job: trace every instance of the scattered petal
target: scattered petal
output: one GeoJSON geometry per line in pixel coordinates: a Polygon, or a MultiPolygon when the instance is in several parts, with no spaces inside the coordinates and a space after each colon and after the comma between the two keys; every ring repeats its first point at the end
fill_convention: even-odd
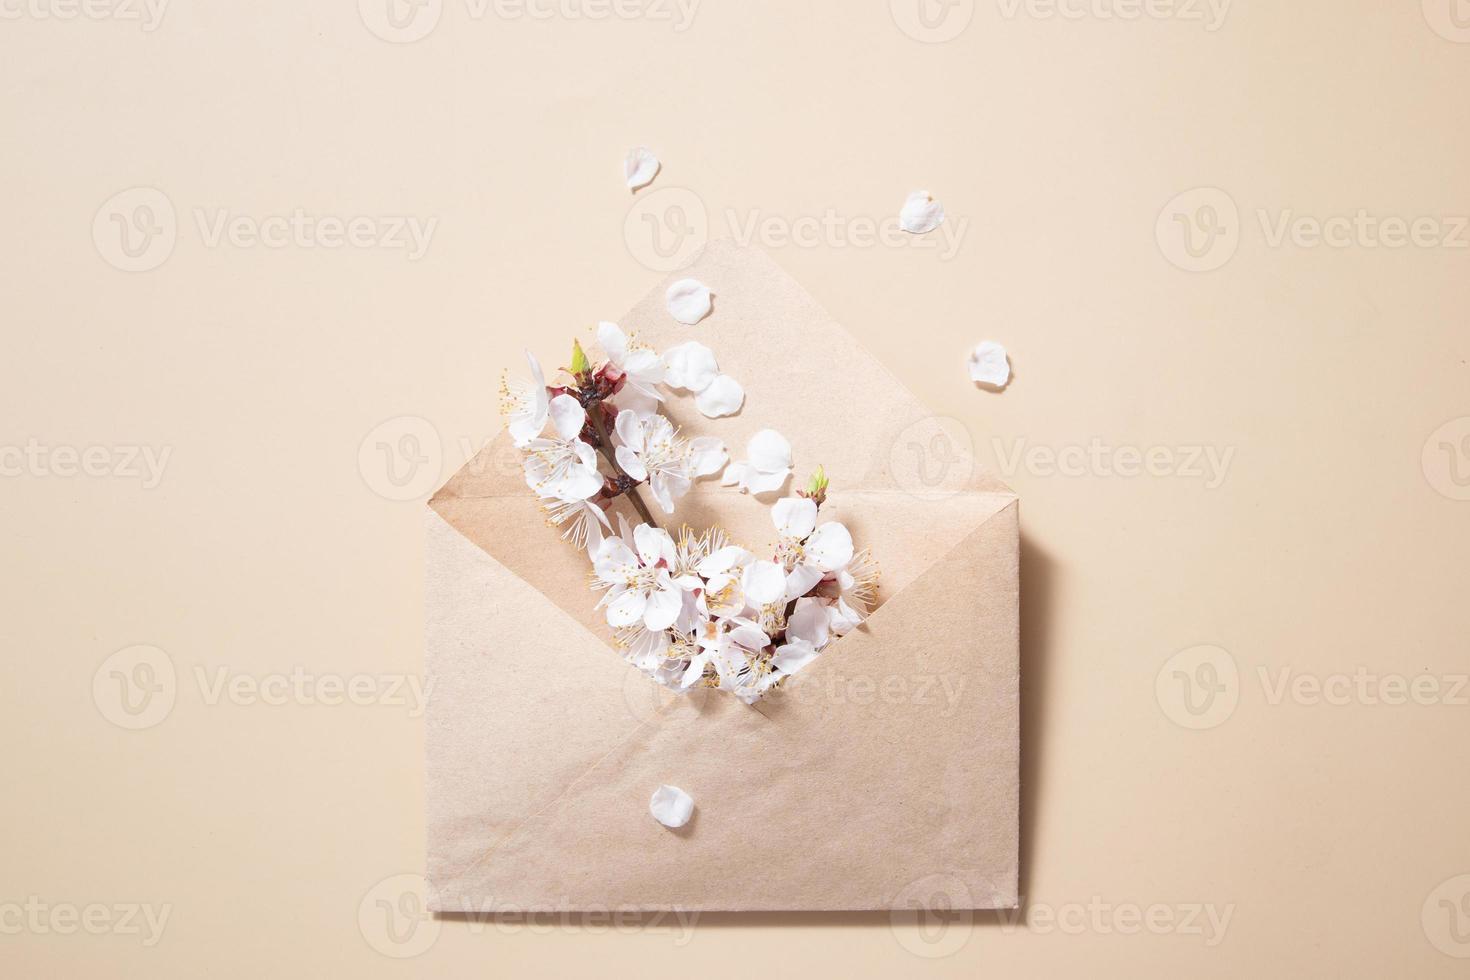
{"type": "Polygon", "coordinates": [[[745,398],[743,387],[734,379],[727,375],[720,375],[715,378],[695,398],[696,407],[707,417],[716,418],[732,415],[739,411],[745,398]]]}
{"type": "Polygon", "coordinates": [[[659,786],[650,799],[650,811],[653,817],[664,826],[675,829],[685,826],[692,815],[694,804],[691,796],[680,788],[666,784],[659,786]]]}
{"type": "Polygon", "coordinates": [[[718,366],[714,353],[706,346],[692,340],[667,350],[664,355],[666,366],[665,383],[674,388],[688,390],[696,393],[704,391],[717,377],[718,366]]]}
{"type": "Polygon", "coordinates": [[[712,306],[710,289],[696,279],[682,279],[671,285],[667,292],[667,301],[669,312],[678,322],[688,325],[696,324],[710,313],[712,306]]]}
{"type": "Polygon", "coordinates": [[[772,429],[759,430],[747,444],[747,453],[751,466],[763,472],[773,472],[790,468],[792,464],[792,448],[790,442],[778,432],[772,429]]]}
{"type": "Polygon", "coordinates": [[[660,169],[660,163],[656,156],[646,147],[640,146],[628,151],[624,163],[625,179],[628,187],[635,191],[651,182],[660,169]]]}
{"type": "Polygon", "coordinates": [[[915,191],[909,195],[900,213],[900,225],[904,231],[915,234],[924,234],[932,231],[942,223],[945,217],[942,205],[930,195],[928,191],[915,191]]]}
{"type": "Polygon", "coordinates": [[[1006,351],[1001,344],[991,341],[983,341],[971,353],[968,363],[970,377],[972,381],[999,389],[1005,387],[1010,378],[1010,368],[1006,351]]]}
{"type": "Polygon", "coordinates": [[[692,475],[696,478],[712,475],[724,468],[729,458],[723,442],[715,437],[696,437],[690,441],[692,475]]]}

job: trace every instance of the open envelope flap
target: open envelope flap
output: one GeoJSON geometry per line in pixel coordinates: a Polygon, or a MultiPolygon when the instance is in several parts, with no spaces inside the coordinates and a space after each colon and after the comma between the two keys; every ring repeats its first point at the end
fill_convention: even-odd
{"type": "MultiPolygon", "coordinates": [[[[443,910],[562,909],[820,910],[901,908],[917,904],[979,909],[1016,905],[1019,806],[1018,523],[1014,499],[958,542],[871,618],[869,627],[844,639],[791,681],[786,690],[752,709],[716,692],[679,697],[608,751],[551,801],[528,808],[525,821],[475,856],[458,847],[458,870],[447,861],[432,861],[434,908],[443,910]],[[679,785],[697,801],[692,824],[677,833],[661,827],[648,813],[648,796],[661,783],[679,785]]],[[[586,728],[603,731],[604,691],[589,698],[597,712],[584,719],[584,700],[573,697],[566,703],[566,731],[583,740],[586,728]]],[[[459,734],[462,741],[495,743],[498,726],[492,705],[484,705],[486,729],[459,734]]],[[[509,757],[500,764],[542,782],[541,761],[509,757]]],[[[554,757],[562,746],[546,745],[544,757],[554,757]]]]}

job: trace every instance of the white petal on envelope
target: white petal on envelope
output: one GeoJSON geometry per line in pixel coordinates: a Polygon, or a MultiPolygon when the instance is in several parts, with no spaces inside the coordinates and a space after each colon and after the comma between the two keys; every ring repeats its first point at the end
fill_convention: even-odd
{"type": "Polygon", "coordinates": [[[985,341],[978,344],[971,354],[968,363],[970,377],[972,381],[1000,388],[1004,387],[1010,379],[1010,368],[1006,350],[1001,344],[991,341],[985,341]]]}
{"type": "Polygon", "coordinates": [[[773,562],[762,560],[753,563],[745,569],[742,584],[746,596],[756,605],[764,605],[778,601],[784,597],[786,586],[786,575],[781,566],[773,562]]]}
{"type": "Polygon", "coordinates": [[[747,456],[750,465],[763,472],[775,472],[788,469],[792,466],[792,448],[790,442],[778,432],[772,429],[765,429],[757,432],[750,440],[747,446],[747,456]]]}
{"type": "Polygon", "coordinates": [[[736,486],[741,484],[745,477],[748,469],[747,464],[742,462],[731,462],[726,468],[721,477],[720,482],[721,486],[736,486]]]}
{"type": "Polygon", "coordinates": [[[660,786],[652,795],[650,802],[650,811],[653,817],[666,827],[677,829],[687,824],[692,814],[694,804],[691,796],[680,788],[666,784],[660,786]]]}
{"type": "Polygon", "coordinates": [[[754,472],[747,473],[744,483],[749,491],[757,496],[781,490],[792,473],[791,469],[785,469],[774,473],[754,472]]]}
{"type": "Polygon", "coordinates": [[[683,279],[671,284],[666,295],[669,312],[675,320],[686,325],[694,325],[710,313],[712,307],[710,289],[696,279],[683,279]]]}
{"type": "Polygon", "coordinates": [[[744,402],[744,391],[741,385],[728,375],[719,375],[702,391],[695,398],[696,406],[706,417],[715,418],[731,415],[739,411],[744,402]]]}
{"type": "Polygon", "coordinates": [[[625,178],[628,188],[635,190],[649,184],[657,174],[660,166],[658,159],[647,147],[639,146],[628,151],[624,164],[625,178]]]}
{"type": "Polygon", "coordinates": [[[693,340],[670,348],[663,354],[667,367],[665,383],[674,388],[688,390],[697,393],[706,389],[719,373],[717,361],[712,349],[693,340]]]}
{"type": "Polygon", "coordinates": [[[945,217],[942,205],[930,195],[928,191],[915,191],[909,195],[900,213],[900,225],[904,231],[915,234],[924,234],[932,231],[942,223],[945,217]]]}
{"type": "Polygon", "coordinates": [[[728,460],[728,454],[722,441],[714,437],[702,436],[690,440],[691,462],[693,474],[696,478],[712,475],[724,468],[728,460]]]}
{"type": "Polygon", "coordinates": [[[804,551],[808,561],[825,571],[833,571],[843,567],[851,561],[853,554],[853,542],[849,531],[843,524],[836,522],[828,522],[815,530],[804,546],[804,551]]]}

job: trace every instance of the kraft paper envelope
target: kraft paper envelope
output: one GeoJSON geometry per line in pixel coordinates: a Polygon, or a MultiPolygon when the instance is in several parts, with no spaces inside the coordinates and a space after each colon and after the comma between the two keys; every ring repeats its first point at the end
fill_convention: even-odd
{"type": "MultiPolygon", "coordinates": [[[[738,461],[751,434],[771,426],[791,439],[799,481],[820,462],[833,486],[821,516],[843,521],[882,564],[881,603],[863,628],[832,644],[783,688],[751,707],[718,690],[679,695],[661,689],[620,658],[591,588],[588,558],[547,526],[522,478],[519,456],[503,432],[432,497],[427,522],[427,667],[434,683],[427,718],[428,870],[432,910],[481,914],[533,910],[863,910],[923,907],[1000,908],[1017,904],[1019,783],[1018,504],[1015,494],[982,471],[963,444],[762,252],[715,241],[684,272],[714,290],[714,313],[693,328],[671,320],[662,283],[619,323],[659,351],[690,338],[707,344],[748,395],[739,416],[706,420],[687,397],[671,396],[665,410],[686,435],[718,435],[738,461]],[[648,797],[664,782],[688,791],[697,807],[691,823],[673,832],[651,818],[648,797]]],[[[735,541],[760,554],[775,544],[769,502],[701,480],[668,523],[725,527],[735,541]]],[[[548,367],[569,360],[561,334],[534,343],[548,367]]],[[[962,371],[958,356],[935,369],[962,371]]]]}

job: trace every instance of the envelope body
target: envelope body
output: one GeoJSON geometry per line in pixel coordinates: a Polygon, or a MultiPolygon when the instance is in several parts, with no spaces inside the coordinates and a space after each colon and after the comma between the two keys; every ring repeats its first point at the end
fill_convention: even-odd
{"type": "MultiPolygon", "coordinates": [[[[743,410],[732,418],[706,420],[688,397],[670,396],[663,409],[687,436],[716,435],[738,461],[751,434],[771,427],[791,439],[799,478],[822,463],[833,485],[821,519],[843,521],[883,568],[879,604],[862,628],[830,644],[819,658],[753,707],[719,691],[668,692],[621,660],[591,586],[588,558],[548,527],[523,477],[519,455],[502,432],[430,499],[426,520],[426,667],[433,684],[427,717],[426,779],[430,908],[484,915],[530,911],[707,911],[1009,908],[1017,905],[1019,789],[1019,526],[1017,496],[978,465],[963,424],[934,416],[763,252],[716,240],[674,278],[695,277],[714,290],[714,313],[691,328],[671,319],[661,284],[619,323],[658,351],[692,339],[706,344],[747,393],[743,410]],[[694,817],[674,831],[651,818],[648,799],[661,784],[676,785],[694,797],[694,817]]],[[[776,543],[769,503],[710,480],[698,482],[666,526],[718,527],[759,555],[776,543]]]]}

